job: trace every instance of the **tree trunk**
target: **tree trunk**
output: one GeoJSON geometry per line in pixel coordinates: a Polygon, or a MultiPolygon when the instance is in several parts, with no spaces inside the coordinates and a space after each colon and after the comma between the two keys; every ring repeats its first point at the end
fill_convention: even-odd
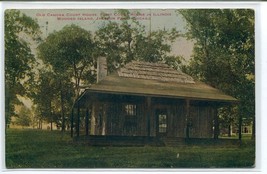
{"type": "MultiPolygon", "coordinates": [[[[61,108],[62,122],[62,132],[66,131],[65,130],[65,120],[64,105],[64,99],[62,90],[62,88],[60,92],[61,98],[61,108]]],[[[61,86],[61,83],[60,84],[61,86]]]]}
{"type": "Polygon", "coordinates": [[[77,112],[77,119],[76,132],[76,136],[79,137],[80,131],[79,133],[80,129],[80,108],[79,103],[78,101],[77,112]]]}
{"type": "Polygon", "coordinates": [[[86,117],[85,121],[86,131],[86,136],[90,135],[89,134],[89,111],[87,107],[86,112],[86,117]]]}
{"type": "Polygon", "coordinates": [[[256,127],[255,129],[255,116],[253,117],[252,130],[252,134],[251,139],[254,140],[255,140],[256,129],[255,131],[256,127]]]}
{"type": "Polygon", "coordinates": [[[53,128],[52,127],[53,120],[52,116],[53,118],[52,109],[52,102],[50,100],[50,127],[51,125],[50,129],[52,132],[53,128]]]}
{"type": "Polygon", "coordinates": [[[238,137],[241,142],[242,136],[242,116],[239,111],[239,123],[238,127],[239,131],[239,136],[238,137]]]}
{"type": "Polygon", "coordinates": [[[74,106],[72,107],[71,118],[71,137],[73,137],[73,133],[74,123],[74,106]]]}
{"type": "Polygon", "coordinates": [[[231,128],[231,124],[229,124],[228,129],[228,137],[231,137],[231,130],[232,132],[231,128]]]}
{"type": "Polygon", "coordinates": [[[42,118],[40,121],[40,128],[42,131],[42,118]]]}
{"type": "Polygon", "coordinates": [[[9,129],[9,121],[11,120],[10,107],[10,100],[9,96],[5,98],[7,98],[7,104],[6,102],[7,106],[6,107],[7,111],[5,111],[6,116],[5,117],[5,123],[6,127],[5,125],[5,131],[8,127],[9,129]]]}

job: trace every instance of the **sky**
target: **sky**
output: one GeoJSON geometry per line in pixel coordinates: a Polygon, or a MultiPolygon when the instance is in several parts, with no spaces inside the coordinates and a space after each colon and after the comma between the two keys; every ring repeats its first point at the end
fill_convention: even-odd
{"type": "MultiPolygon", "coordinates": [[[[36,20],[40,26],[43,33],[44,38],[52,32],[61,30],[66,25],[74,24],[92,32],[92,33],[109,21],[101,18],[101,13],[105,13],[109,15],[109,20],[114,21],[120,21],[121,17],[116,10],[112,9],[21,9],[21,13],[22,12],[36,20]]],[[[142,25],[144,25],[147,32],[161,29],[169,30],[175,28],[183,33],[185,32],[185,26],[186,24],[182,17],[177,14],[174,9],[130,9],[131,16],[135,16],[142,25]]],[[[193,43],[188,41],[184,38],[179,38],[172,44],[172,50],[171,54],[182,56],[187,60],[189,60],[192,53],[193,43]]]]}

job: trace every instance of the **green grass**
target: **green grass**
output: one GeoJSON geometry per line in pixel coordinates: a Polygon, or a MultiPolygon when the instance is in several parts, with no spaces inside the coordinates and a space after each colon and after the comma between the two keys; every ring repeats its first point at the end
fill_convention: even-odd
{"type": "Polygon", "coordinates": [[[22,130],[18,129],[8,129],[6,133],[6,167],[9,168],[215,168],[236,168],[253,167],[255,158],[255,144],[248,139],[241,147],[233,146],[224,147],[220,146],[206,146],[202,145],[196,146],[164,147],[152,147],[148,146],[142,147],[94,147],[73,142],[68,134],[63,135],[58,131],[50,131],[26,129],[22,130]],[[179,152],[179,158],[176,157],[179,152]]]}

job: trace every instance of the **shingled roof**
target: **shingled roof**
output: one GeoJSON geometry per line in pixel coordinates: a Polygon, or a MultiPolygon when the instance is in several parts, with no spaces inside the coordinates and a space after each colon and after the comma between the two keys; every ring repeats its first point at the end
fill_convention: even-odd
{"type": "Polygon", "coordinates": [[[84,92],[84,94],[94,92],[117,94],[133,95],[148,96],[160,97],[188,99],[203,100],[211,101],[234,102],[238,100],[230,96],[225,94],[218,90],[206,84],[193,79],[192,77],[180,71],[175,70],[171,68],[167,65],[162,63],[151,63],[139,61],[132,61],[121,68],[116,72],[106,77],[98,83],[93,85],[84,92]]]}
{"type": "Polygon", "coordinates": [[[120,77],[135,78],[140,79],[157,80],[165,82],[189,83],[195,83],[192,77],[180,71],[175,70],[167,65],[163,63],[153,63],[137,61],[133,61],[127,64],[126,65],[126,66],[118,70],[118,74],[120,77]]]}

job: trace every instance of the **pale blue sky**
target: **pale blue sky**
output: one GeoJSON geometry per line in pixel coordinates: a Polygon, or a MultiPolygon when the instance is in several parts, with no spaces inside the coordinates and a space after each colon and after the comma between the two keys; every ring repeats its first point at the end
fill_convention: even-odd
{"type": "MultiPolygon", "coordinates": [[[[110,9],[25,9],[27,10],[20,10],[27,15],[37,20],[40,26],[43,33],[43,37],[46,37],[46,35],[54,31],[57,31],[61,29],[65,26],[71,24],[75,24],[87,30],[94,32],[106,22],[108,21],[103,20],[97,20],[100,16],[101,13],[106,13],[110,14],[113,21],[118,21],[119,16],[116,15],[116,10],[110,9]],[[58,20],[58,18],[68,18],[68,20],[58,20]],[[75,20],[70,20],[70,18],[75,18],[75,20]],[[48,22],[47,27],[46,26],[46,22],[48,22]]],[[[141,14],[139,22],[144,25],[148,32],[151,26],[151,30],[165,29],[168,30],[175,27],[178,31],[185,32],[185,23],[180,16],[176,13],[174,9],[143,9],[139,10],[133,9],[129,11],[132,13],[136,13],[137,11],[141,14]],[[151,21],[149,17],[151,13],[151,21]]],[[[179,38],[172,46],[172,54],[184,56],[187,61],[189,59],[192,52],[193,43],[188,41],[183,38],[179,38]]]]}
{"type": "MultiPolygon", "coordinates": [[[[105,22],[102,20],[95,20],[97,16],[99,18],[101,13],[105,13],[112,14],[113,17],[120,17],[116,15],[116,10],[108,9],[68,9],[70,10],[64,9],[35,9],[28,9],[26,10],[21,10],[22,12],[31,17],[37,19],[37,20],[41,26],[44,26],[46,21],[50,22],[49,23],[49,32],[60,29],[66,25],[72,23],[80,26],[84,28],[89,30],[94,31],[99,27],[105,22]],[[57,20],[57,16],[61,16],[59,15],[64,15],[64,17],[76,17],[75,21],[65,20],[61,21],[57,20]],[[79,20],[78,17],[87,17],[82,15],[87,13],[88,17],[92,17],[95,19],[89,20],[79,20]]],[[[169,29],[174,27],[181,31],[184,31],[185,22],[182,19],[174,10],[170,9],[163,10],[159,9],[144,9],[138,10],[134,9],[129,11],[132,13],[138,12],[144,16],[140,17],[148,17],[151,13],[151,30],[163,29],[164,28],[169,29]]],[[[150,26],[150,22],[147,18],[147,20],[139,20],[142,24],[146,26],[147,30],[150,26]]]]}

